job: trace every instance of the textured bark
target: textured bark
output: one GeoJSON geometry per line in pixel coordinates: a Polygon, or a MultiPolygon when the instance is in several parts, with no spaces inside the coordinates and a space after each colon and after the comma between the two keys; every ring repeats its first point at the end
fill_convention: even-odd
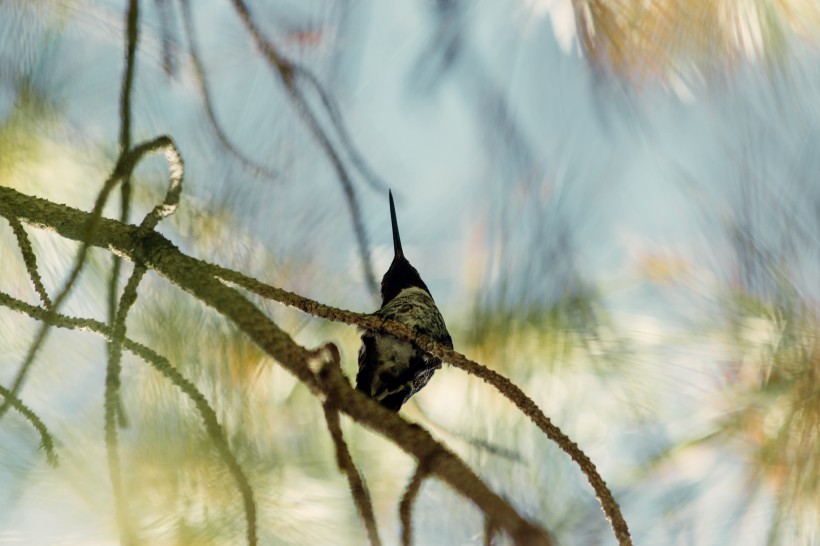
{"type": "Polygon", "coordinates": [[[317,362],[314,354],[296,343],[236,289],[228,286],[213,274],[216,267],[181,253],[168,239],[154,231],[102,218],[89,230],[91,214],[24,194],[13,189],[0,187],[0,214],[6,217],[15,217],[28,224],[55,232],[64,237],[107,249],[124,258],[152,269],[231,320],[262,349],[307,386],[322,401],[332,398],[339,410],[363,425],[383,435],[427,467],[429,472],[475,503],[480,510],[500,528],[507,532],[518,545],[547,545],[551,543],[546,531],[522,517],[508,502],[492,491],[465,463],[422,428],[407,422],[398,415],[385,409],[355,390],[332,362],[317,362]]]}

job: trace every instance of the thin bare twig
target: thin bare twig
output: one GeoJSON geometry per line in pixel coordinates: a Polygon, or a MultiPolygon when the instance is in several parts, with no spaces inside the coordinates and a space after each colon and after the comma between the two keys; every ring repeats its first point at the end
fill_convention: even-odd
{"type": "Polygon", "coordinates": [[[177,62],[176,59],[176,49],[171,32],[171,25],[174,19],[174,13],[170,0],[155,0],[155,4],[159,12],[161,41],[162,45],[162,49],[163,69],[166,75],[172,77],[176,75],[177,62]]]}
{"type": "Polygon", "coordinates": [[[514,450],[498,444],[493,443],[484,439],[468,435],[464,433],[453,430],[437,422],[433,416],[429,415],[415,397],[411,401],[427,423],[436,429],[453,438],[462,442],[477,450],[488,453],[495,456],[503,458],[515,463],[526,463],[521,454],[514,450]]]}
{"type": "Polygon", "coordinates": [[[352,221],[361,259],[363,272],[368,287],[374,296],[379,293],[378,285],[370,256],[369,245],[357,197],[350,178],[340,159],[333,148],[328,138],[323,131],[320,124],[301,93],[297,92],[295,86],[288,87],[295,102],[301,111],[306,122],[333,164],[344,193],[352,221]]]}
{"type": "Polygon", "coordinates": [[[189,54],[194,69],[194,73],[204,105],[207,118],[209,123],[221,145],[254,175],[261,176],[274,180],[278,178],[278,174],[274,170],[260,164],[246,155],[238,147],[233,144],[217,118],[207,81],[204,68],[199,55],[194,26],[194,22],[189,0],[181,0],[185,33],[187,38],[189,54]]]}
{"type": "Polygon", "coordinates": [[[304,78],[315,90],[324,106],[334,128],[338,134],[339,140],[347,153],[354,167],[359,170],[366,182],[376,191],[382,193],[388,191],[389,187],[372,169],[353,143],[352,137],[348,131],[337,104],[330,93],[314,74],[303,67],[298,65],[293,65],[294,75],[298,78],[304,78]]]}
{"type": "Polygon", "coordinates": [[[281,55],[255,24],[248,8],[243,0],[232,0],[239,15],[252,37],[257,47],[282,81],[293,103],[311,131],[333,166],[343,190],[353,224],[366,283],[374,297],[379,293],[378,285],[374,272],[369,250],[369,244],[361,217],[361,213],[353,184],[345,166],[296,83],[296,75],[300,73],[303,77],[307,70],[292,63],[281,55]]]}

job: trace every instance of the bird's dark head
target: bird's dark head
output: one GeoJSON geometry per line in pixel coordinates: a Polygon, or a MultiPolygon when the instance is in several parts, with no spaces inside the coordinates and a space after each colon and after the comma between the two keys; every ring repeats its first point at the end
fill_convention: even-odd
{"type": "Polygon", "coordinates": [[[429,290],[417,271],[404,256],[401,245],[392,192],[389,192],[389,197],[394,249],[394,259],[384,276],[381,284],[382,306],[394,298],[405,288],[418,287],[430,294],[429,290]]]}

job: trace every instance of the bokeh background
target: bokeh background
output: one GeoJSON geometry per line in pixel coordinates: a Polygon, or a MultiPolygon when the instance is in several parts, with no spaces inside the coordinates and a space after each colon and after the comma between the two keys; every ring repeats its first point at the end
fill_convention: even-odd
{"type": "MultiPolygon", "coordinates": [[[[169,133],[185,159],[186,176],[180,208],[158,228],[185,252],[331,305],[369,313],[379,304],[364,271],[379,279],[393,257],[386,187],[394,190],[405,253],[425,278],[447,321],[457,350],[513,379],[592,458],[615,493],[638,545],[820,545],[820,347],[817,334],[820,289],[820,4],[813,0],[683,0],[247,1],[254,21],[282,55],[313,74],[320,87],[301,79],[299,105],[257,48],[230,0],[141,0],[131,128],[134,143],[169,133]],[[340,157],[358,205],[366,249],[357,238],[346,194],[328,149],[340,157]],[[305,119],[310,110],[330,144],[324,149],[305,119]]],[[[128,335],[156,349],[197,385],[214,408],[256,492],[261,544],[362,544],[367,539],[335,459],[318,400],[221,317],[150,271],[128,320],[128,335]]],[[[0,185],[89,211],[117,157],[125,42],[125,1],[10,0],[0,3],[0,185]]],[[[0,544],[115,544],[118,538],[102,437],[106,342],[88,333],[54,330],[40,354],[20,395],[54,433],[61,462],[55,470],[46,464],[36,431],[15,411],[0,420],[0,544]]],[[[125,489],[140,536],[149,544],[232,544],[245,536],[240,496],[187,399],[143,361],[125,355],[122,394],[128,426],[120,431],[125,489]]],[[[468,461],[487,482],[566,545],[616,543],[582,473],[506,401],[477,380],[447,367],[401,413],[425,427],[468,461]]],[[[383,540],[398,544],[398,503],[414,463],[382,438],[342,419],[352,453],[370,488],[383,540]]],[[[477,510],[436,481],[426,481],[415,508],[416,544],[481,544],[483,523],[477,510]]],[[[332,340],[341,348],[347,376],[354,377],[358,337],[352,328],[320,321],[268,301],[257,302],[282,327],[307,348],[332,340]]],[[[111,255],[96,248],[63,312],[105,321],[111,255]]],[[[38,327],[36,321],[0,307],[0,385],[12,382],[38,327]]],[[[62,287],[79,245],[28,227],[46,288],[52,296],[62,287]]],[[[37,304],[12,229],[0,220],[0,291],[37,304]]],[[[166,166],[161,157],[144,160],[135,173],[130,222],[137,222],[166,192],[166,166]]],[[[113,198],[105,215],[119,217],[119,203],[113,198]]]]}

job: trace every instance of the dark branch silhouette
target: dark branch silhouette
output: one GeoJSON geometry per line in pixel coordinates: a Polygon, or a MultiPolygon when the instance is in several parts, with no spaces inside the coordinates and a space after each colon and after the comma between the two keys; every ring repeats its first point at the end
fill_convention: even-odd
{"type": "Polygon", "coordinates": [[[221,145],[246,168],[255,175],[275,180],[278,176],[275,170],[262,165],[245,154],[233,143],[217,118],[208,84],[204,67],[200,58],[194,25],[194,19],[190,7],[190,0],[181,0],[185,33],[187,39],[189,54],[193,66],[195,78],[203,101],[207,118],[209,123],[221,145]]]}
{"type": "MultiPolygon", "coordinates": [[[[360,516],[365,524],[369,540],[372,546],[381,546],[381,541],[379,536],[369,492],[359,472],[356,467],[343,436],[337,407],[339,402],[331,394],[324,400],[323,407],[326,423],[335,447],[337,464],[340,470],[346,475],[353,498],[360,516]]],[[[330,343],[315,352],[315,356],[322,359],[330,365],[335,366],[341,371],[341,363],[339,351],[334,344],[330,343]]]]}
{"type": "Polygon", "coordinates": [[[497,528],[491,519],[485,517],[484,540],[484,546],[492,546],[493,540],[497,532],[497,528]]]}
{"type": "Polygon", "coordinates": [[[402,529],[401,536],[402,546],[410,546],[413,541],[412,511],[414,503],[419,493],[424,480],[427,476],[428,472],[426,464],[422,461],[417,467],[406,488],[399,505],[399,513],[402,529]]]}
{"type": "MultiPolygon", "coordinates": [[[[308,71],[284,58],[256,25],[246,4],[241,0],[233,0],[234,7],[258,48],[284,85],[292,102],[332,164],[342,188],[354,228],[364,275],[368,287],[374,297],[379,293],[377,281],[373,269],[368,242],[356,193],[350,175],[327,134],[326,134],[297,83],[298,77],[305,77],[316,89],[320,89],[318,82],[308,71]]],[[[329,110],[331,117],[342,127],[341,120],[335,108],[329,110]]],[[[332,104],[329,96],[320,94],[325,104],[332,104]]],[[[348,136],[346,131],[342,131],[342,140],[348,136]]]]}

